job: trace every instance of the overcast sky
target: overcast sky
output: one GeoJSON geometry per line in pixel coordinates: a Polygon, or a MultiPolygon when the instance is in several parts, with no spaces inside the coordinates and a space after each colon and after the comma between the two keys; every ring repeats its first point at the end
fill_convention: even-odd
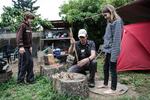
{"type": "MultiPolygon", "coordinates": [[[[46,18],[50,20],[56,20],[60,19],[59,14],[59,6],[65,2],[69,1],[67,0],[37,0],[36,4],[34,5],[40,6],[40,7],[37,12],[39,14],[41,14],[42,18],[46,18]]],[[[3,11],[3,6],[12,6],[13,5],[12,0],[0,0],[0,15],[3,11]]]]}

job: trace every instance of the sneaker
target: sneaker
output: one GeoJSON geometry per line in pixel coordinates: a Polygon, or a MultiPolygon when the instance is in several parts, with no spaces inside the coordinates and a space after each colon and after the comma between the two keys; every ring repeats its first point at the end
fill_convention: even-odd
{"type": "Polygon", "coordinates": [[[17,80],[17,84],[25,84],[25,81],[23,81],[17,80]]]}
{"type": "Polygon", "coordinates": [[[108,85],[99,85],[101,86],[97,86],[97,88],[108,88],[108,85]]]}
{"type": "Polygon", "coordinates": [[[95,81],[94,80],[92,81],[88,81],[88,85],[90,88],[94,88],[95,86],[95,81]]]}
{"type": "Polygon", "coordinates": [[[34,81],[25,81],[29,84],[34,84],[36,82],[34,81]]]}
{"type": "Polygon", "coordinates": [[[110,89],[103,92],[106,94],[115,94],[116,92],[116,90],[115,90],[110,89]]]}
{"type": "Polygon", "coordinates": [[[91,88],[94,88],[95,87],[95,83],[90,83],[87,85],[91,88]]]}

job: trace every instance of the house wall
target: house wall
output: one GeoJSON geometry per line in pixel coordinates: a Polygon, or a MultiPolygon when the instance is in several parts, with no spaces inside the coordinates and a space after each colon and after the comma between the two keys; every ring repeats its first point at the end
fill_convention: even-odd
{"type": "MultiPolygon", "coordinates": [[[[9,44],[14,48],[16,48],[17,47],[16,42],[16,34],[14,33],[8,33],[6,34],[0,34],[0,52],[2,52],[3,45],[4,46],[6,45],[9,44]]],[[[40,34],[42,33],[33,33],[33,57],[36,57],[37,55],[37,51],[39,50],[40,46],[40,34]]]]}

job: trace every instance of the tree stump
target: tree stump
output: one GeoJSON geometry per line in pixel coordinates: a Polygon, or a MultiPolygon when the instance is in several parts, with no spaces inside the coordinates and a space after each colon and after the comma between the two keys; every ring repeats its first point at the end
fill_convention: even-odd
{"type": "Polygon", "coordinates": [[[58,73],[52,76],[53,80],[53,87],[58,93],[62,94],[66,94],[76,96],[80,96],[85,98],[88,97],[89,93],[89,90],[87,82],[87,77],[84,75],[76,73],[62,72],[60,73],[58,75],[58,73]]]}
{"type": "Polygon", "coordinates": [[[8,64],[8,67],[6,71],[7,72],[0,73],[0,84],[2,82],[6,82],[8,80],[12,77],[12,70],[10,66],[8,64]]]}
{"type": "Polygon", "coordinates": [[[62,64],[61,65],[59,64],[56,64],[52,65],[41,65],[40,68],[40,74],[43,75],[48,76],[50,80],[52,77],[52,75],[56,74],[54,73],[59,73],[63,71],[66,71],[66,67],[62,64]]]}

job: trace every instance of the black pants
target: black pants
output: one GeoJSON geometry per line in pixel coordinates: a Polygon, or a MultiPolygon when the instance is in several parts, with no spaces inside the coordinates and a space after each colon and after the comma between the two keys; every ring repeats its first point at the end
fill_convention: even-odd
{"type": "Polygon", "coordinates": [[[19,82],[23,82],[26,76],[26,81],[29,82],[33,82],[34,80],[33,65],[33,60],[30,50],[27,48],[25,48],[25,53],[21,54],[19,52],[19,58],[18,73],[18,77],[17,81],[19,82]]]}
{"type": "Polygon", "coordinates": [[[116,90],[117,84],[117,77],[116,66],[116,62],[111,62],[110,60],[111,54],[107,53],[106,56],[104,66],[103,70],[104,68],[104,85],[108,85],[109,75],[109,69],[111,73],[111,88],[112,90],[116,90]]]}
{"type": "Polygon", "coordinates": [[[88,64],[82,67],[80,67],[76,65],[71,66],[68,71],[71,72],[79,73],[83,74],[87,74],[86,73],[85,71],[89,70],[90,74],[89,79],[89,81],[94,82],[96,69],[97,69],[97,64],[96,60],[91,61],[89,64],[88,64]]]}

